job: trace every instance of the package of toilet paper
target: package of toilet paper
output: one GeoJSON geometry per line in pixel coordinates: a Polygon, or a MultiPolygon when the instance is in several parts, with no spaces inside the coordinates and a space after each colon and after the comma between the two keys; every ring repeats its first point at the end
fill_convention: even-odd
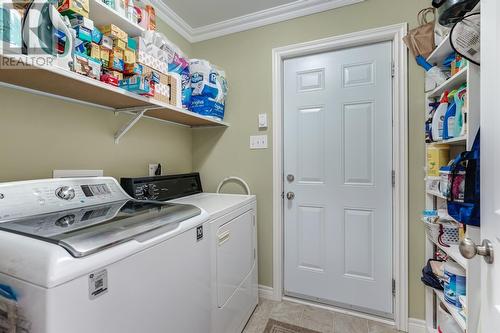
{"type": "Polygon", "coordinates": [[[212,117],[219,120],[223,120],[225,109],[225,102],[228,88],[226,78],[225,72],[217,67],[213,66],[206,60],[193,59],[190,63],[192,93],[191,100],[191,110],[202,115],[212,117]]]}

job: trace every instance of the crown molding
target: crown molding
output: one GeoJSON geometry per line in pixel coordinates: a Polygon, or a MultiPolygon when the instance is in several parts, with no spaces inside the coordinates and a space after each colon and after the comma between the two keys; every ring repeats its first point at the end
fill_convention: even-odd
{"type": "Polygon", "coordinates": [[[366,1],[367,0],[298,0],[291,3],[271,8],[246,15],[204,26],[196,28],[192,27],[178,15],[167,5],[161,0],[150,0],[149,2],[155,6],[158,16],[182,36],[191,43],[198,42],[226,35],[292,19],[337,8],[366,1]]]}

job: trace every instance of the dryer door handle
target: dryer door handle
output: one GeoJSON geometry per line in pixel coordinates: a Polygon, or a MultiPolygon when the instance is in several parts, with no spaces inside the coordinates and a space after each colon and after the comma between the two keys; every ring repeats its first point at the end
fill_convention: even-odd
{"type": "Polygon", "coordinates": [[[218,235],[218,245],[220,246],[222,245],[229,240],[230,236],[230,232],[228,231],[226,231],[221,234],[218,235]]]}

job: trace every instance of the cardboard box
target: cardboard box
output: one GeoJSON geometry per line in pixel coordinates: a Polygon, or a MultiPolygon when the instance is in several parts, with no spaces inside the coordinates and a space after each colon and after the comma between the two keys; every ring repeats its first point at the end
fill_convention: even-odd
{"type": "Polygon", "coordinates": [[[167,56],[166,52],[160,49],[156,46],[152,44],[148,44],[144,38],[140,37],[133,38],[137,43],[137,62],[150,67],[159,71],[162,73],[167,74],[168,70],[167,56]]]}
{"type": "Polygon", "coordinates": [[[121,49],[119,50],[125,51],[127,47],[127,46],[126,42],[120,39],[115,39],[117,38],[113,39],[113,47],[116,48],[121,49]]]}
{"type": "Polygon", "coordinates": [[[142,75],[143,73],[143,67],[141,64],[135,63],[128,63],[130,64],[125,63],[124,70],[124,74],[127,75],[142,75]]]}
{"type": "Polygon", "coordinates": [[[77,26],[76,28],[75,26],[76,36],[77,38],[85,42],[91,42],[92,40],[92,31],[86,28],[81,26],[77,26]]]}
{"type": "Polygon", "coordinates": [[[131,64],[136,63],[136,55],[135,51],[131,50],[127,48],[124,52],[124,63],[127,64],[131,64]]]}
{"type": "Polygon", "coordinates": [[[109,50],[112,50],[113,48],[113,39],[111,37],[107,36],[103,36],[101,42],[101,46],[109,50]]]}
{"type": "Polygon", "coordinates": [[[181,105],[181,93],[179,88],[180,86],[180,79],[172,75],[168,75],[169,81],[169,87],[170,93],[169,104],[174,106],[178,106],[181,105]]]}
{"type": "Polygon", "coordinates": [[[150,90],[150,81],[145,77],[140,75],[137,75],[130,77],[120,81],[119,86],[122,88],[135,93],[142,94],[148,94],[150,90]]]}
{"type": "Polygon", "coordinates": [[[101,61],[103,65],[103,67],[109,67],[110,52],[108,49],[104,48],[101,46],[99,46],[100,50],[100,54],[99,58],[101,61]]]}
{"type": "Polygon", "coordinates": [[[171,94],[170,79],[170,75],[162,73],[148,66],[143,66],[143,76],[144,76],[154,83],[155,88],[153,97],[154,99],[165,103],[170,104],[171,94]]]}
{"type": "Polygon", "coordinates": [[[73,28],[77,26],[81,26],[91,31],[94,29],[94,22],[90,19],[87,17],[80,15],[76,15],[70,19],[70,23],[73,28]]]}
{"type": "Polygon", "coordinates": [[[58,0],[58,11],[63,15],[73,17],[79,15],[89,18],[89,0],[58,0]]]}
{"type": "Polygon", "coordinates": [[[122,73],[117,71],[109,71],[108,73],[112,76],[118,79],[119,81],[124,79],[124,77],[122,73]]]}
{"type": "Polygon", "coordinates": [[[74,58],[74,71],[77,73],[82,74],[95,79],[99,80],[101,72],[101,65],[100,61],[79,53],[75,53],[74,58]]]}
{"type": "Polygon", "coordinates": [[[129,37],[128,40],[127,44],[128,48],[129,48],[134,51],[137,51],[137,41],[134,39],[129,37]]]}
{"type": "Polygon", "coordinates": [[[123,72],[124,68],[123,53],[124,52],[116,48],[114,48],[110,53],[108,68],[116,71],[123,72]]]}
{"type": "Polygon", "coordinates": [[[99,27],[100,31],[105,35],[110,37],[114,39],[118,39],[124,41],[126,44],[128,41],[128,34],[122,30],[118,27],[112,24],[110,24],[103,26],[99,27]]]}
{"type": "Polygon", "coordinates": [[[103,35],[98,28],[95,27],[92,31],[92,42],[99,44],[101,44],[101,43],[103,36],[103,35]]]}
{"type": "Polygon", "coordinates": [[[100,79],[101,81],[117,87],[119,86],[119,79],[108,73],[104,73],[106,74],[102,74],[100,79]]]}
{"type": "Polygon", "coordinates": [[[90,43],[92,44],[89,44],[90,52],[90,57],[100,60],[101,58],[101,50],[99,45],[94,43],[90,43]]]}

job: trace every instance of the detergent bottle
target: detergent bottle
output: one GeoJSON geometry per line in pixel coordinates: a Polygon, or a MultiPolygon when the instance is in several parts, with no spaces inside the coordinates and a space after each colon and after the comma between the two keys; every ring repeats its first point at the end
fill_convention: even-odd
{"type": "Polygon", "coordinates": [[[454,96],[455,98],[457,91],[458,90],[452,90],[448,95],[448,99],[450,100],[447,111],[446,112],[444,117],[443,126],[443,140],[451,139],[451,138],[455,137],[453,132],[455,119],[456,117],[456,104],[454,96]]]}
{"type": "Polygon", "coordinates": [[[467,97],[467,85],[463,84],[457,91],[454,96],[454,100],[456,105],[456,109],[455,120],[453,125],[452,132],[454,137],[459,137],[465,135],[465,125],[464,127],[466,109],[464,105],[467,97]]]}
{"type": "Polygon", "coordinates": [[[441,97],[440,103],[435,112],[433,117],[432,126],[432,137],[434,141],[443,140],[443,127],[444,117],[446,112],[448,108],[448,97],[449,91],[445,91],[441,97]]]}

